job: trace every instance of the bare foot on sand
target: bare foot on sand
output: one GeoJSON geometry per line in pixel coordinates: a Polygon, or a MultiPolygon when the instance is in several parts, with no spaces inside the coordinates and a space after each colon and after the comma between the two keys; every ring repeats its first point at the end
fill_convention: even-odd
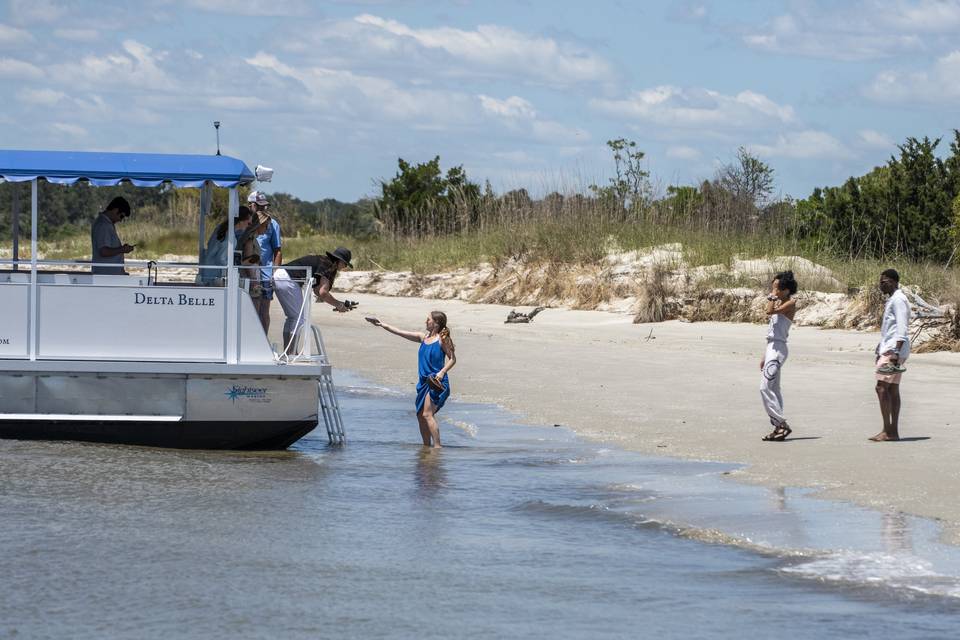
{"type": "Polygon", "coordinates": [[[888,436],[885,432],[881,432],[876,435],[868,439],[871,441],[877,442],[894,441],[898,441],[900,437],[896,436],[888,436]]]}

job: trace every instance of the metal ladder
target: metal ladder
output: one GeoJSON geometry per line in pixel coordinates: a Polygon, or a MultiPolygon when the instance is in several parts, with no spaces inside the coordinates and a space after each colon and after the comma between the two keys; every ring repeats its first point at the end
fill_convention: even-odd
{"type": "MultiPolygon", "coordinates": [[[[346,441],[341,414],[331,373],[327,372],[322,374],[318,387],[319,406],[328,434],[328,440],[331,445],[343,445],[346,441]]],[[[329,365],[327,354],[320,330],[316,325],[310,324],[319,360],[324,365],[329,365]]]]}

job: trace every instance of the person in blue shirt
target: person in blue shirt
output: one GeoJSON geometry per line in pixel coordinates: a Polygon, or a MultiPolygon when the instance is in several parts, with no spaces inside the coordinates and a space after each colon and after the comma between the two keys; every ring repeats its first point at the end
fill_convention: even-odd
{"type": "MultiPolygon", "coordinates": [[[[282,239],[280,226],[276,219],[271,217],[265,231],[257,236],[257,242],[260,248],[260,275],[261,293],[260,297],[255,299],[258,315],[265,332],[269,332],[270,318],[270,307],[274,296],[273,277],[273,267],[282,265],[282,239]]],[[[255,191],[247,198],[253,211],[268,214],[270,204],[263,192],[255,191]]]]}

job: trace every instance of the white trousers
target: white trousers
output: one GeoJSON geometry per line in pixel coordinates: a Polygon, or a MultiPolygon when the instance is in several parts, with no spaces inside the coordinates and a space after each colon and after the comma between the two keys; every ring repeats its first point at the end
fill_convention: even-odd
{"type": "Polygon", "coordinates": [[[277,298],[285,314],[285,321],[283,331],[287,336],[298,332],[304,325],[306,320],[305,316],[306,312],[302,292],[301,283],[291,280],[284,269],[277,269],[274,274],[274,290],[277,298]]]}
{"type": "Polygon", "coordinates": [[[788,350],[785,342],[768,342],[765,353],[760,390],[762,403],[770,419],[771,424],[775,427],[781,426],[787,422],[784,415],[784,405],[780,382],[781,378],[781,369],[788,356],[788,350]]]}

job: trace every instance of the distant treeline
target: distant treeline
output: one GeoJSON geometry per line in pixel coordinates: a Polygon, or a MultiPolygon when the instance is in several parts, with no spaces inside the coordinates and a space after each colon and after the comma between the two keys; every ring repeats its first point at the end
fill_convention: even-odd
{"type": "Polygon", "coordinates": [[[587,226],[658,225],[709,233],[784,236],[811,249],[853,258],[898,258],[952,260],[960,242],[960,131],[955,130],[946,159],[935,155],[941,140],[908,138],[888,161],[862,177],[851,177],[841,186],[816,188],[808,198],[774,197],[774,169],[741,147],[734,160],[720,168],[714,177],[694,186],[671,186],[657,195],[641,162],[644,156],[633,141],[622,139],[608,141],[614,159],[614,175],[607,183],[565,193],[555,192],[536,200],[523,188],[498,195],[469,181],[460,166],[441,174],[438,158],[415,166],[400,160],[397,176],[381,184],[381,197],[374,201],[382,232],[402,237],[481,231],[531,223],[562,223],[573,230],[587,226]]]}
{"type": "MultiPolygon", "coordinates": [[[[854,258],[906,258],[951,261],[960,242],[960,131],[955,131],[945,158],[935,155],[942,139],[908,138],[885,163],[862,176],[849,178],[843,185],[816,189],[805,200],[774,196],[775,170],[743,148],[711,178],[693,186],[670,186],[660,192],[652,186],[636,142],[620,138],[607,142],[613,157],[613,176],[603,185],[569,185],[538,199],[522,188],[497,195],[488,183],[482,187],[469,179],[461,165],[442,171],[439,157],[417,165],[400,159],[395,177],[381,181],[379,195],[352,203],[331,199],[309,202],[284,193],[271,194],[272,212],[279,218],[287,235],[323,233],[369,238],[378,236],[401,239],[505,230],[541,225],[568,227],[572,235],[581,230],[630,225],[656,225],[716,234],[778,235],[816,250],[854,258]]],[[[195,228],[200,191],[193,189],[117,187],[113,188],[69,187],[40,183],[39,204],[42,214],[39,232],[46,238],[83,232],[110,198],[122,194],[132,203],[135,219],[173,228],[195,228]]],[[[10,212],[14,189],[19,193],[22,233],[29,234],[29,184],[0,183],[0,212],[10,212]]],[[[227,190],[215,189],[213,216],[218,221],[226,214],[227,190]]],[[[0,214],[0,233],[9,238],[11,215],[0,214]]],[[[247,190],[241,188],[241,200],[246,201],[247,190]]]]}
{"type": "MultiPolygon", "coordinates": [[[[83,183],[67,186],[41,182],[38,192],[38,209],[41,214],[37,232],[47,240],[88,231],[91,223],[108,202],[117,195],[123,196],[132,204],[132,220],[188,231],[197,228],[199,209],[199,189],[140,188],[129,185],[113,187],[92,187],[83,183]]],[[[270,194],[272,211],[282,221],[285,234],[333,233],[358,237],[365,237],[375,234],[377,229],[373,204],[369,199],[347,204],[331,198],[309,203],[285,193],[270,194]]],[[[30,183],[0,183],[0,236],[10,238],[14,192],[18,193],[20,216],[21,234],[28,237],[30,230],[30,183]]],[[[228,190],[216,188],[210,213],[213,223],[225,218],[228,200],[228,190]]],[[[249,188],[240,188],[241,203],[245,203],[249,188]]]]}

